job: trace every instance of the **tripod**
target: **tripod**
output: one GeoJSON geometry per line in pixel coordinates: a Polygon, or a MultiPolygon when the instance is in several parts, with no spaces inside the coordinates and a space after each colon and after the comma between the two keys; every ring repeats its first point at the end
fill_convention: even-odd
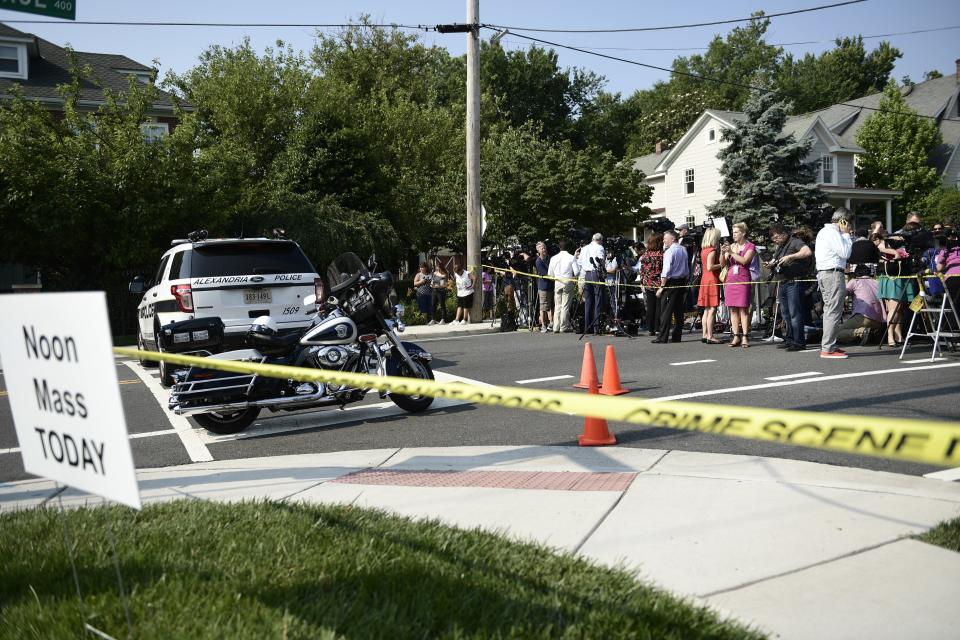
{"type": "Polygon", "coordinates": [[[609,304],[614,312],[609,322],[612,334],[618,336],[625,336],[632,340],[634,336],[630,335],[623,323],[621,315],[624,307],[621,298],[621,289],[623,274],[623,269],[619,268],[615,270],[613,287],[607,287],[610,294],[609,304]]]}

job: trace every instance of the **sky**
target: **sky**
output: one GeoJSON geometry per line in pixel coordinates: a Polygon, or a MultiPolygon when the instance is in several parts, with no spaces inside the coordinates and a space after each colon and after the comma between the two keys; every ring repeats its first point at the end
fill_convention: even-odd
{"type": "MultiPolygon", "coordinates": [[[[292,0],[268,2],[261,0],[170,0],[146,2],[142,0],[77,0],[77,21],[135,21],[285,23],[342,23],[368,13],[375,22],[431,25],[466,21],[466,0],[354,0],[324,1],[292,0]]],[[[0,9],[0,21],[61,45],[68,44],[80,51],[123,54],[146,65],[158,61],[161,78],[166,71],[184,72],[196,64],[199,54],[212,45],[235,46],[247,36],[259,51],[281,39],[296,49],[307,51],[313,46],[315,29],[304,27],[174,27],[81,25],[58,20],[35,24],[15,24],[14,20],[46,20],[40,16],[0,9]]],[[[480,0],[480,22],[507,26],[570,29],[594,29],[659,26],[748,17],[754,11],[781,12],[829,4],[835,0],[777,0],[678,1],[622,0],[480,0]]],[[[766,37],[770,43],[816,42],[784,47],[798,58],[808,51],[817,53],[830,48],[835,37],[861,34],[865,36],[960,25],[960,3],[956,0],[868,0],[862,3],[774,19],[766,37]]],[[[719,25],[657,32],[633,33],[528,33],[535,37],[667,68],[676,56],[699,53],[716,34],[724,35],[737,25],[719,25]]],[[[949,76],[955,73],[955,60],[960,57],[960,28],[952,30],[886,37],[904,53],[893,72],[897,80],[906,75],[919,82],[927,70],[936,69],[949,76]]],[[[606,77],[606,90],[627,95],[668,78],[668,73],[571,51],[558,50],[562,67],[581,67],[606,77]]],[[[425,43],[446,47],[455,56],[465,52],[467,35],[418,32],[425,43]]],[[[527,48],[528,43],[509,33],[501,41],[508,48],[527,48]]],[[[882,39],[867,39],[868,51],[882,39]]],[[[483,30],[483,37],[489,38],[494,32],[483,30]]]]}

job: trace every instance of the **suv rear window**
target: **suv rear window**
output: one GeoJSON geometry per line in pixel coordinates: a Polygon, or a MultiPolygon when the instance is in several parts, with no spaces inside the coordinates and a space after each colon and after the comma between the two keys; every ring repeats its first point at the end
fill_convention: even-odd
{"type": "Polygon", "coordinates": [[[236,242],[212,244],[193,248],[190,264],[190,276],[194,278],[261,274],[314,273],[315,269],[299,247],[294,242],[236,242]]]}

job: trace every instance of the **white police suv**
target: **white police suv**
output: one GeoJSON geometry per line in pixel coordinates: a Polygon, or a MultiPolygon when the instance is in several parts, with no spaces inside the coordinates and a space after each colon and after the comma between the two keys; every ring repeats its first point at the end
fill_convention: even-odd
{"type": "MultiPolygon", "coordinates": [[[[206,232],[192,232],[187,240],[173,240],[172,247],[162,257],[154,280],[149,283],[140,275],[130,283],[129,292],[143,295],[138,307],[138,345],[141,349],[162,350],[158,337],[161,327],[172,322],[217,316],[223,321],[225,348],[240,345],[253,320],[261,316],[272,316],[280,332],[296,330],[310,324],[316,306],[303,304],[304,297],[315,295],[323,301],[323,281],[299,246],[291,240],[259,238],[227,239],[207,239],[206,232]]],[[[167,377],[163,371],[167,367],[161,367],[161,378],[167,377]]]]}

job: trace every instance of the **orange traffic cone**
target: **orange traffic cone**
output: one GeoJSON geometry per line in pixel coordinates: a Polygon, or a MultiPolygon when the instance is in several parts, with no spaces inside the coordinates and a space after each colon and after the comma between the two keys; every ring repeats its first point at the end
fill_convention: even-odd
{"type": "MultiPolygon", "coordinates": [[[[599,446],[612,445],[616,444],[616,438],[609,432],[606,420],[601,418],[585,417],[584,432],[578,438],[579,446],[599,446]]],[[[598,394],[598,389],[595,381],[590,384],[588,394],[598,394]]]]}
{"type": "Polygon", "coordinates": [[[608,345],[606,349],[603,373],[603,382],[600,394],[611,396],[621,395],[629,392],[629,390],[622,387],[618,370],[617,362],[613,345],[608,345]]]}
{"type": "Polygon", "coordinates": [[[572,386],[575,388],[590,389],[591,384],[599,387],[600,383],[598,377],[596,366],[591,343],[587,342],[585,346],[581,371],[580,381],[572,386]]]}

